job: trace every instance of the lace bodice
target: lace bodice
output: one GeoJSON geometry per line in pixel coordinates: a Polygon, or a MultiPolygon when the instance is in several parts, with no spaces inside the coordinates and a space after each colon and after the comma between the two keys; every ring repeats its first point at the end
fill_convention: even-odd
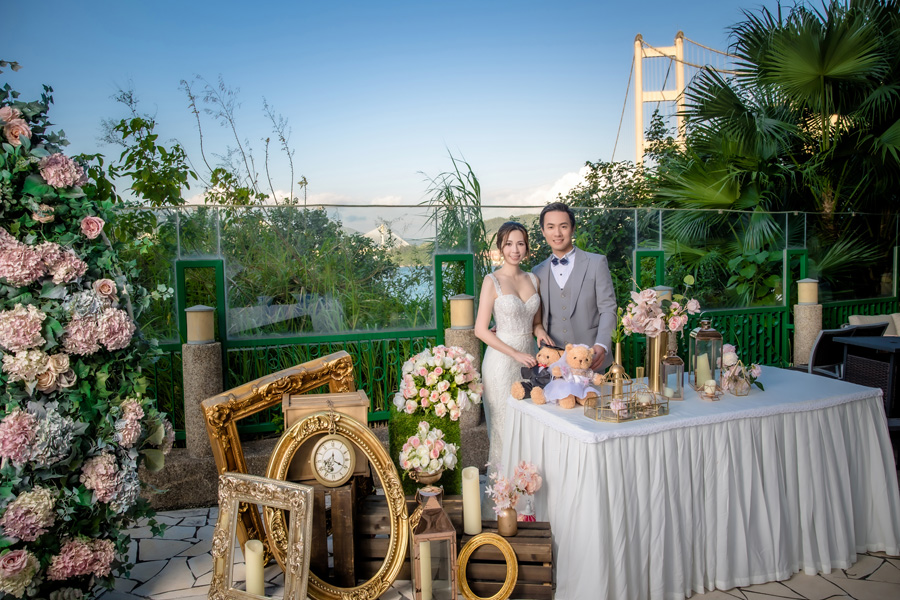
{"type": "MultiPolygon", "coordinates": [[[[489,276],[494,283],[498,297],[494,300],[494,308],[493,312],[498,336],[502,339],[505,334],[512,335],[531,335],[533,330],[532,323],[535,315],[540,306],[540,295],[536,292],[524,302],[516,293],[504,294],[496,277],[491,273],[489,276]]],[[[537,289],[536,278],[533,274],[529,273],[533,286],[537,289]]]]}

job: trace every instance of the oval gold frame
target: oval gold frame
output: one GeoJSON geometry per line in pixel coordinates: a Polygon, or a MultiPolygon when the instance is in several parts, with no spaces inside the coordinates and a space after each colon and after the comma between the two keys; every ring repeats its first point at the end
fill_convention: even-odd
{"type": "Polygon", "coordinates": [[[512,595],[518,576],[518,562],[513,549],[507,540],[498,534],[486,532],[476,535],[467,542],[460,552],[458,558],[458,579],[460,591],[466,600],[507,600],[512,595]],[[475,550],[484,545],[493,545],[502,553],[507,565],[507,576],[499,592],[487,598],[476,596],[469,587],[466,575],[466,569],[469,559],[475,550]]]}
{"type": "MultiPolygon", "coordinates": [[[[340,600],[344,598],[377,598],[387,591],[397,577],[406,557],[408,540],[408,514],[400,478],[387,452],[376,437],[367,426],[346,415],[338,413],[334,415],[334,432],[342,435],[363,451],[380,480],[386,496],[391,526],[390,531],[390,541],[385,560],[378,571],[370,580],[356,587],[344,588],[330,585],[310,571],[309,575],[308,595],[317,600],[340,600]]],[[[317,412],[296,423],[281,436],[272,454],[267,467],[266,478],[286,480],[288,468],[301,445],[309,440],[311,436],[323,432],[332,433],[332,415],[328,412],[317,412]]],[[[287,541],[287,528],[283,511],[266,508],[264,524],[273,556],[284,570],[287,541]]]]}

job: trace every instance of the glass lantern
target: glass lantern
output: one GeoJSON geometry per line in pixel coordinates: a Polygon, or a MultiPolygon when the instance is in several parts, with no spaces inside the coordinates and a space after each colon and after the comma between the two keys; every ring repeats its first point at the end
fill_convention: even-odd
{"type": "Polygon", "coordinates": [[[680,401],[684,399],[684,362],[677,354],[677,335],[673,332],[668,335],[668,344],[667,355],[662,359],[659,371],[660,375],[660,383],[659,388],[663,397],[670,401],[680,401]]]}
{"type": "Polygon", "coordinates": [[[429,486],[419,490],[416,495],[419,505],[410,517],[410,554],[414,596],[416,600],[457,600],[457,553],[456,530],[441,505],[442,488],[429,486]]]}
{"type": "Polygon", "coordinates": [[[701,319],[700,326],[691,331],[689,342],[689,354],[690,368],[689,383],[694,390],[702,391],[705,383],[709,381],[714,381],[720,386],[723,338],[721,334],[710,326],[710,319],[701,319]]]}

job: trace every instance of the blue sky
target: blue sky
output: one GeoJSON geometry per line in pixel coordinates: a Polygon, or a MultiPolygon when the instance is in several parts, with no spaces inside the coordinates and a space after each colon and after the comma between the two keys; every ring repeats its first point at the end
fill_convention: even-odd
{"type": "MultiPolygon", "coordinates": [[[[125,109],[111,99],[117,88],[132,85],[145,111],[155,115],[161,140],[178,139],[196,162],[200,161],[197,132],[178,81],[200,75],[213,83],[221,74],[226,84],[239,89],[238,127],[262,163],[262,138],[272,133],[262,111],[262,97],[290,121],[296,180],[304,174],[309,181],[309,201],[362,204],[421,202],[428,186],[422,173],[433,176],[450,168],[449,151],[468,160],[481,182],[485,204],[541,204],[574,182],[585,160],[611,159],[632,60],[634,36],[639,32],[653,46],[671,45],[679,28],[692,40],[725,50],[728,27],[741,19],[740,8],[755,9],[760,4],[741,1],[678,3],[651,0],[641,4],[559,0],[552,2],[452,2],[416,1],[348,2],[106,1],[64,2],[49,0],[30,10],[26,28],[10,28],[24,35],[4,36],[0,58],[19,61],[24,69],[0,75],[26,98],[36,97],[43,82],[53,86],[56,103],[50,114],[71,140],[70,152],[118,152],[98,141],[101,119],[125,116],[125,109]]],[[[633,158],[631,91],[616,158],[633,158]]],[[[232,142],[226,130],[205,119],[205,144],[220,152],[232,142]]],[[[272,160],[276,188],[286,190],[290,182],[284,160],[272,160]]],[[[345,221],[359,220],[362,229],[373,219],[343,210],[345,221]]]]}

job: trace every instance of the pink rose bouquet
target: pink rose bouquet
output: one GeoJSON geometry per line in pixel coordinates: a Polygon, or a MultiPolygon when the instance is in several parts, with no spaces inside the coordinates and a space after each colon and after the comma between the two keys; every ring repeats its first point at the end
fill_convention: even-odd
{"type": "MultiPolygon", "coordinates": [[[[683,294],[674,294],[672,300],[666,299],[660,300],[657,291],[653,289],[647,289],[639,292],[632,291],[631,295],[633,302],[629,303],[621,317],[621,324],[627,336],[633,333],[643,334],[650,338],[658,337],[663,331],[681,332],[688,321],[688,315],[700,313],[700,303],[695,299],[687,299],[683,294]]],[[[690,287],[695,280],[690,275],[685,278],[686,287],[690,287]]]]}
{"type": "Polygon", "coordinates": [[[512,480],[500,475],[495,471],[489,476],[493,483],[486,488],[487,495],[494,500],[494,510],[498,515],[504,508],[515,508],[521,495],[531,496],[542,487],[542,479],[534,464],[526,461],[521,461],[514,470],[512,480]]]}
{"type": "Polygon", "coordinates": [[[453,421],[458,421],[462,410],[466,410],[470,405],[480,403],[483,388],[480,375],[473,365],[474,358],[459,347],[437,346],[419,353],[405,362],[402,368],[402,378],[399,392],[394,396],[394,404],[399,411],[412,414],[420,409],[426,412],[432,412],[440,418],[447,416],[453,421]]]}
{"type": "Polygon", "coordinates": [[[764,390],[763,384],[758,380],[761,375],[762,370],[760,365],[753,363],[748,367],[741,362],[738,357],[736,347],[731,344],[723,344],[723,355],[721,369],[722,387],[724,391],[733,393],[740,386],[756,385],[760,390],[764,390]]]}
{"type": "Polygon", "coordinates": [[[408,438],[401,450],[399,457],[400,465],[406,473],[412,472],[423,473],[434,473],[442,469],[453,470],[457,464],[457,445],[445,441],[443,432],[439,429],[430,427],[427,422],[421,421],[418,426],[416,434],[408,438]]]}

